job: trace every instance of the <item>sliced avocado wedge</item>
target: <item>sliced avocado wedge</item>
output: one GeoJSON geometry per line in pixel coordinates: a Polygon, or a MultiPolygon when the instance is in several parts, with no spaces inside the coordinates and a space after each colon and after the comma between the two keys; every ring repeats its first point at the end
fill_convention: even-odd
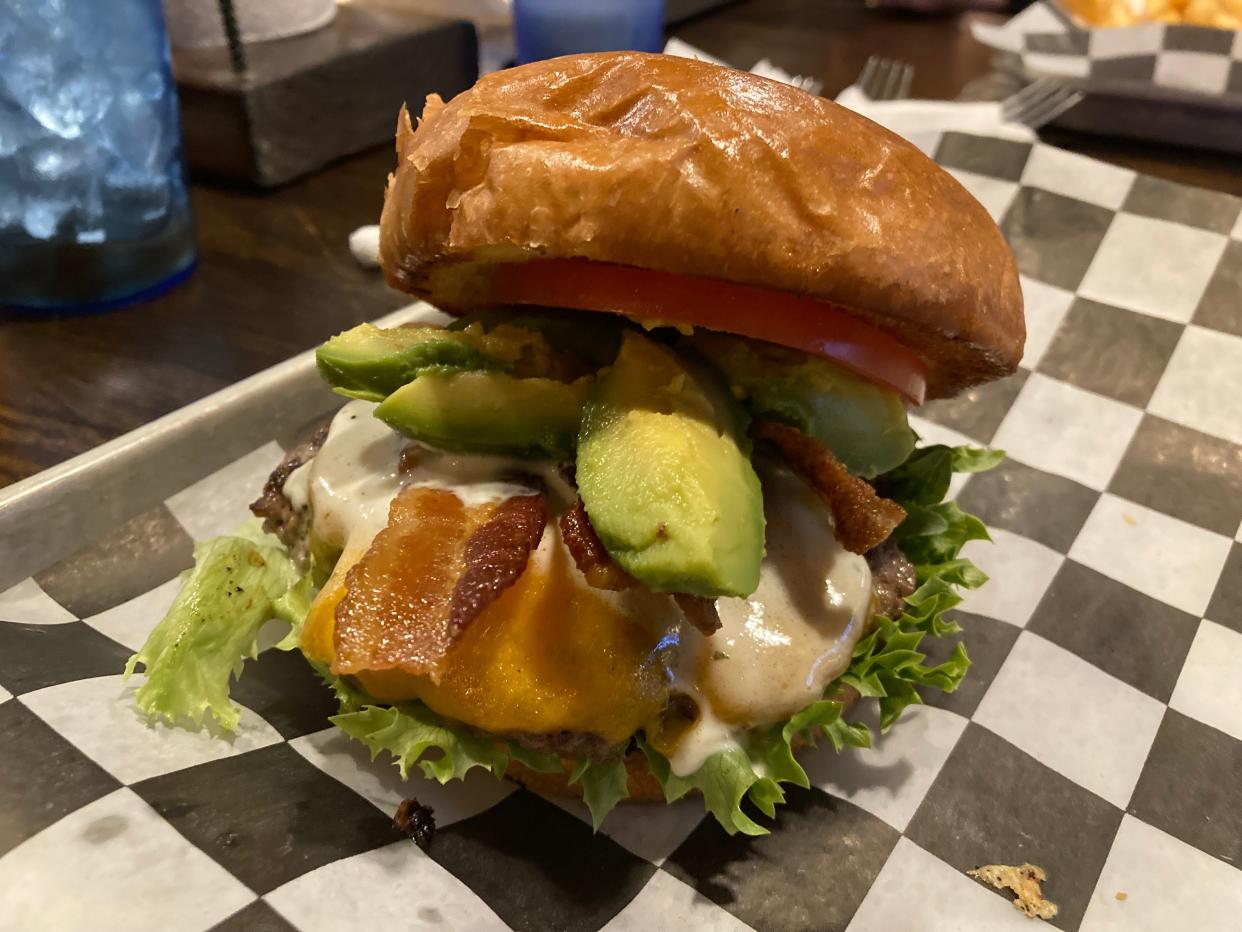
{"type": "Polygon", "coordinates": [[[615,359],[623,331],[628,325],[626,319],[614,314],[523,306],[519,309],[491,308],[475,312],[450,324],[449,330],[466,330],[481,327],[486,334],[508,325],[542,335],[555,350],[574,356],[593,371],[608,365],[615,359]]]}
{"type": "Polygon", "coordinates": [[[371,401],[380,401],[427,370],[511,371],[515,374],[565,379],[582,374],[580,366],[573,365],[551,347],[543,336],[518,327],[500,326],[486,333],[479,325],[458,330],[430,326],[383,329],[370,324],[362,324],[331,338],[316,350],[316,359],[321,374],[340,394],[371,401]]]}
{"type": "Polygon", "coordinates": [[[502,372],[429,371],[390,394],[375,410],[374,415],[405,436],[448,451],[501,454],[534,459],[572,460],[583,407],[593,380],[587,377],[571,383],[542,378],[518,378],[502,372]]]}
{"type": "Polygon", "coordinates": [[[897,394],[872,383],[831,362],[807,354],[715,332],[699,330],[679,342],[718,369],[753,414],[781,420],[826,443],[850,472],[870,479],[903,463],[913,450],[915,437],[908,425],[905,404],[897,394]]]}
{"type": "Polygon", "coordinates": [[[316,361],[321,374],[340,394],[371,401],[381,401],[427,368],[472,369],[492,369],[504,367],[502,361],[488,356],[471,336],[432,327],[402,327],[385,329],[366,323],[332,337],[316,350],[316,361]]]}
{"type": "Polygon", "coordinates": [[[715,374],[680,357],[675,351],[633,331],[625,332],[614,366],[602,373],[583,412],[576,464],[578,488],[593,526],[610,555],[625,570],[653,590],[689,593],[705,597],[750,595],[757,587],[764,548],[764,516],[760,483],[750,462],[746,415],[715,374]]]}

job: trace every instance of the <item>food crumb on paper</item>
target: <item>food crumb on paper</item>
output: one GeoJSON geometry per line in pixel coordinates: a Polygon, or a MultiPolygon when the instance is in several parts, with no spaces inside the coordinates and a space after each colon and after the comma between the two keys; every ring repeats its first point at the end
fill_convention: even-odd
{"type": "Polygon", "coordinates": [[[1043,897],[1040,885],[1046,878],[1046,872],[1040,867],[1027,863],[1019,866],[987,865],[966,872],[968,876],[979,880],[999,890],[1008,889],[1016,895],[1012,905],[1030,917],[1049,920],[1057,915],[1058,907],[1043,897]]]}
{"type": "Polygon", "coordinates": [[[436,824],[432,808],[419,803],[417,799],[411,798],[401,802],[394,817],[393,824],[396,829],[413,840],[418,847],[425,852],[429,850],[436,828],[436,824]]]}
{"type": "Polygon", "coordinates": [[[1128,897],[1128,893],[1120,891],[1115,894],[1115,899],[1120,902],[1124,902],[1128,897]]]}
{"type": "Polygon", "coordinates": [[[1124,512],[1122,516],[1125,523],[1131,526],[1137,526],[1137,519],[1132,515],[1124,512]]]}

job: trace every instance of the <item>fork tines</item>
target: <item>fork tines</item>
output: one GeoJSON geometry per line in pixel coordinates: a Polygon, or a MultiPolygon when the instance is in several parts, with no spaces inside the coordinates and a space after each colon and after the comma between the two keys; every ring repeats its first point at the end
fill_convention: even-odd
{"type": "Polygon", "coordinates": [[[1040,78],[1005,99],[1001,106],[1001,113],[1006,120],[1023,124],[1033,129],[1037,129],[1047,124],[1070,109],[1082,100],[1084,95],[1073,87],[1049,78],[1040,78]]]}
{"type": "Polygon", "coordinates": [[[913,66],[907,62],[872,55],[865,64],[856,82],[860,89],[872,100],[896,100],[908,97],[914,71],[913,66]]]}

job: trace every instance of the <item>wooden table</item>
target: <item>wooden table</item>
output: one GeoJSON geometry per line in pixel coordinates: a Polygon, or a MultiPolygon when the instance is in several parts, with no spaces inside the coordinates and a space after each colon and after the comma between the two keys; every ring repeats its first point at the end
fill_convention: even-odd
{"type": "MultiPolygon", "coordinates": [[[[0,486],[26,477],[319,343],[333,333],[402,305],[409,299],[386,288],[377,272],[361,269],[346,248],[349,231],[377,220],[385,177],[395,161],[390,148],[357,156],[291,186],[266,195],[197,182],[192,194],[200,236],[201,266],[186,284],[159,299],[121,311],[77,318],[0,317],[0,486]]],[[[914,95],[953,99],[968,81],[987,72],[990,52],[971,39],[964,16],[918,17],[867,10],[856,0],[750,0],[679,26],[673,33],[708,52],[744,68],[765,56],[788,70],[822,78],[825,94],[834,94],[851,82],[868,56],[876,53],[912,61],[916,66],[914,95]]],[[[1199,185],[1242,193],[1242,181],[1228,157],[1056,134],[1051,142],[1144,171],[1199,185]]]]}

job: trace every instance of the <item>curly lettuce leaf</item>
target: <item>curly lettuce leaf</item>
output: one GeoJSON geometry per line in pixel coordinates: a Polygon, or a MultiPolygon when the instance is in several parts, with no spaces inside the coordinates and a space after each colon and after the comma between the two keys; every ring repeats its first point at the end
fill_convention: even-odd
{"type": "Polygon", "coordinates": [[[919,570],[920,581],[935,574],[935,567],[953,561],[964,544],[972,540],[991,540],[985,525],[976,517],[962,511],[955,502],[945,502],[929,507],[912,505],[907,508],[907,517],[892,534],[897,543],[919,570]]]}
{"type": "Polygon", "coordinates": [[[257,631],[273,617],[300,625],[311,595],[309,575],[302,575],[277,537],[263,533],[253,520],[233,534],[205,541],[194,547],[195,565],[184,578],[183,587],[163,620],[153,629],[143,646],[126,664],[125,677],[131,676],[139,664],[144,665],[146,681],[137,691],[137,704],[144,716],[176,725],[201,726],[208,714],[224,731],[236,731],[241,711],[229,699],[230,679],[241,675],[245,659],[258,656],[257,631]]]}
{"type": "Polygon", "coordinates": [[[948,491],[953,472],[980,472],[994,467],[1003,459],[1004,451],[938,445],[917,449],[906,463],[877,480],[877,487],[898,501],[907,511],[907,518],[894,533],[894,539],[915,566],[920,587],[904,601],[903,612],[896,620],[878,616],[873,630],[856,645],[851,664],[836,683],[855,688],[862,696],[879,698],[881,732],[886,732],[908,705],[922,703],[919,686],[953,693],[971,665],[965,648],[960,642],[946,661],[934,666],[923,665],[927,655],[918,649],[925,637],[947,637],[961,632],[960,626],[944,616],[962,600],[953,587],[976,588],[987,582],[987,575],[958,554],[970,540],[990,540],[986,527],[978,518],[962,511],[956,503],[939,501],[948,491]]]}
{"type": "Polygon", "coordinates": [[[674,802],[696,789],[702,794],[706,808],[730,834],[741,833],[751,835],[766,834],[765,830],[742,811],[741,803],[753,786],[764,778],[757,773],[748,754],[739,746],[718,752],[707,759],[699,769],[684,777],[674,774],[668,760],[639,735],[636,741],[648,760],[649,767],[663,791],[667,802],[674,802]]]}
{"type": "Polygon", "coordinates": [[[509,752],[511,757],[532,770],[541,773],[559,773],[564,769],[560,758],[554,754],[534,750],[526,747],[514,741],[509,741],[509,752]]]}
{"type": "MultiPolygon", "coordinates": [[[[415,765],[428,777],[442,783],[464,778],[475,767],[490,771],[498,778],[503,777],[511,758],[538,772],[562,773],[565,767],[559,756],[526,748],[516,743],[478,735],[468,727],[440,716],[421,702],[414,701],[391,707],[367,704],[331,717],[330,721],[351,737],[367,746],[373,760],[382,752],[390,753],[404,780],[415,765]]],[[[581,783],[595,831],[617,803],[628,796],[628,776],[622,757],[601,761],[583,756],[569,772],[569,783],[581,783]]],[[[327,675],[327,680],[346,704],[355,704],[357,692],[336,678],[327,675]]]]}
{"type": "MultiPolygon", "coordinates": [[[[907,512],[907,517],[894,533],[893,538],[918,569],[920,584],[936,576],[944,576],[950,563],[971,568],[968,562],[956,558],[962,547],[970,540],[990,540],[986,527],[978,518],[962,511],[955,502],[943,500],[948,491],[953,473],[975,473],[994,468],[1004,457],[1003,451],[963,446],[934,445],[917,449],[902,465],[877,479],[876,488],[882,494],[897,501],[907,512]]],[[[982,573],[958,570],[956,575],[945,580],[957,585],[979,586],[987,579],[982,573]]]]}
{"type": "Polygon", "coordinates": [[[911,505],[931,506],[943,501],[948,492],[953,473],[972,473],[986,471],[998,465],[1004,457],[1004,451],[965,446],[954,447],[938,444],[916,448],[902,464],[877,478],[875,485],[881,495],[895,500],[904,507],[911,505]]]}
{"type": "Polygon", "coordinates": [[[593,829],[597,831],[607,814],[622,800],[628,797],[628,772],[622,757],[618,756],[604,761],[597,761],[587,757],[581,758],[571,772],[568,780],[569,784],[581,783],[583,790],[583,799],[591,814],[593,829]]]}
{"type": "Polygon", "coordinates": [[[290,626],[288,633],[274,646],[278,649],[284,651],[299,649],[303,627],[317,592],[314,582],[315,571],[312,563],[312,569],[299,578],[286,592],[273,603],[274,616],[287,622],[290,626]]]}
{"type": "Polygon", "coordinates": [[[367,705],[356,711],[331,716],[330,721],[351,737],[368,746],[373,761],[381,751],[389,751],[404,780],[415,763],[426,776],[443,784],[451,780],[464,778],[471,769],[481,767],[499,777],[503,776],[509,757],[504,747],[490,739],[478,736],[464,725],[445,719],[420,702],[416,701],[390,707],[367,705]],[[423,756],[433,750],[440,753],[429,758],[423,756]]]}
{"type": "Polygon", "coordinates": [[[999,465],[1005,459],[1005,451],[997,449],[966,446],[950,447],[951,462],[950,467],[953,473],[976,473],[988,471],[999,465]]]}
{"type": "MultiPolygon", "coordinates": [[[[862,697],[873,697],[879,699],[881,732],[887,732],[907,706],[923,702],[917,688],[932,688],[947,692],[955,691],[970,666],[970,661],[963,645],[958,643],[949,659],[935,666],[923,665],[927,655],[918,649],[924,638],[949,636],[960,632],[960,625],[944,618],[944,613],[958,604],[961,600],[941,577],[934,577],[925,582],[907,601],[908,609],[895,621],[879,615],[876,619],[876,627],[856,645],[851,664],[836,683],[854,688],[862,697]]],[[[971,582],[979,582],[977,577],[971,576],[971,582]]]]}

